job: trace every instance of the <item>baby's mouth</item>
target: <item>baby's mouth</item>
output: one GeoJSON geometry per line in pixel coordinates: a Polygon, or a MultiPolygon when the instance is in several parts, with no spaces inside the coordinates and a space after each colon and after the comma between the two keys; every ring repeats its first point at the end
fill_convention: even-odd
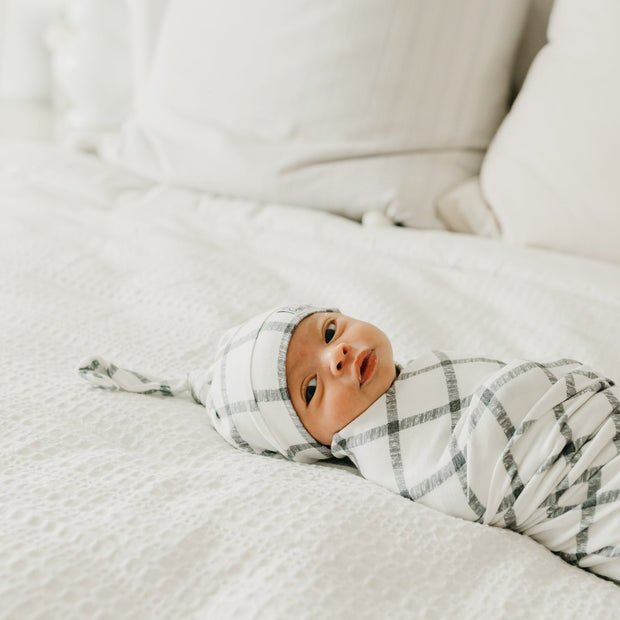
{"type": "Polygon", "coordinates": [[[377,362],[377,355],[373,350],[369,350],[360,355],[358,370],[360,385],[361,386],[371,378],[375,370],[377,362]]]}

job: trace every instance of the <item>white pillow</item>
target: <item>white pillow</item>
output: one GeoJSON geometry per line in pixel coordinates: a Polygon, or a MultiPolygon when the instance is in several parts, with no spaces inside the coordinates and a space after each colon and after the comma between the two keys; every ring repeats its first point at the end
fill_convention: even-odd
{"type": "Polygon", "coordinates": [[[43,42],[43,34],[47,23],[60,13],[67,0],[0,0],[0,102],[22,102],[27,106],[40,105],[49,103],[51,91],[49,64],[47,54],[43,42]]]}
{"type": "Polygon", "coordinates": [[[493,142],[483,164],[481,182],[483,193],[498,219],[503,238],[511,242],[533,245],[620,262],[620,2],[615,0],[557,0],[551,16],[548,34],[549,41],[534,61],[521,92],[493,142]]]}
{"type": "Polygon", "coordinates": [[[136,97],[141,95],[147,81],[150,72],[156,45],[169,0],[125,0],[130,13],[131,45],[133,88],[136,97]]]}
{"type": "Polygon", "coordinates": [[[150,82],[134,120],[129,123],[119,143],[108,149],[105,155],[155,179],[227,195],[321,208],[358,218],[368,211],[380,209],[394,220],[411,226],[444,228],[432,209],[435,196],[478,172],[485,149],[506,112],[511,71],[529,0],[209,0],[171,0],[163,26],[150,82]]]}

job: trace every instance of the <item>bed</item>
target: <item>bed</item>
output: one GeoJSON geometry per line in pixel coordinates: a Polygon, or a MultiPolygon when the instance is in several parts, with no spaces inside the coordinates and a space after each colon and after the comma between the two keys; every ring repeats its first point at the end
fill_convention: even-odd
{"type": "MultiPolygon", "coordinates": [[[[620,265],[606,231],[597,229],[595,212],[582,245],[564,231],[547,244],[552,226],[536,240],[496,236],[486,203],[472,201],[480,187],[500,205],[498,181],[508,173],[501,165],[513,131],[504,124],[489,153],[496,159],[460,164],[459,193],[450,192],[442,203],[449,216],[440,227],[420,205],[412,217],[428,218],[414,227],[395,201],[359,222],[368,205],[349,195],[357,211],[343,214],[327,202],[316,209],[294,184],[278,190],[278,199],[250,179],[242,191],[209,190],[174,172],[193,173],[173,158],[179,148],[166,143],[182,133],[160,137],[167,167],[162,173],[135,137],[135,123],[93,155],[44,141],[0,140],[0,200],[1,432],[0,616],[10,618],[308,618],[324,613],[336,618],[618,617],[620,590],[615,584],[570,565],[527,537],[445,516],[375,486],[341,460],[309,465],[235,451],[210,428],[202,408],[186,398],[167,399],[91,388],[75,371],[81,359],[96,352],[127,367],[163,376],[179,376],[208,362],[222,330],[272,306],[297,301],[328,305],[380,326],[392,339],[397,360],[428,348],[458,350],[500,358],[576,358],[620,380],[620,265]],[[473,214],[461,231],[447,229],[468,209],[473,214]],[[469,167],[482,165],[482,179],[472,191],[469,167]]],[[[620,193],[605,202],[604,219],[615,235],[620,193]]],[[[511,230],[504,206],[494,209],[494,221],[511,230]]],[[[518,110],[508,123],[526,122],[518,110]]]]}

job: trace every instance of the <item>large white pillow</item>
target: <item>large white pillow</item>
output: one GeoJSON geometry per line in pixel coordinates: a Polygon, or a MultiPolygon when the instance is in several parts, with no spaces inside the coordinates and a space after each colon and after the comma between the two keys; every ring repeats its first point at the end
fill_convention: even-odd
{"type": "Polygon", "coordinates": [[[118,144],[108,145],[107,156],[153,178],[222,194],[322,208],[357,218],[369,210],[382,210],[395,221],[418,227],[443,227],[432,209],[435,196],[478,172],[483,154],[506,111],[511,71],[529,0],[170,0],[158,45],[153,72],[135,119],[129,123],[118,144]]]}
{"type": "Polygon", "coordinates": [[[136,97],[141,95],[146,85],[153,61],[156,45],[169,1],[170,0],[125,0],[130,16],[131,44],[133,88],[136,97]]]}
{"type": "Polygon", "coordinates": [[[481,175],[482,190],[499,223],[503,238],[511,242],[538,246],[620,262],[620,0],[556,0],[551,17],[548,33],[549,42],[535,59],[521,92],[493,142],[485,159],[481,175]]]}

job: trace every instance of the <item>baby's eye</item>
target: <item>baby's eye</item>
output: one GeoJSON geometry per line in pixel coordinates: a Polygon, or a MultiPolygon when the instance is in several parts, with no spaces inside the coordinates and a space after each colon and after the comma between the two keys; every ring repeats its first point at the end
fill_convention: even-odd
{"type": "Polygon", "coordinates": [[[327,326],[324,337],[326,343],[329,343],[333,338],[335,334],[336,330],[336,326],[335,322],[330,322],[327,326]]]}
{"type": "Polygon", "coordinates": [[[306,404],[309,404],[316,390],[317,383],[316,378],[317,377],[313,377],[308,383],[305,390],[305,396],[306,404]]]}

